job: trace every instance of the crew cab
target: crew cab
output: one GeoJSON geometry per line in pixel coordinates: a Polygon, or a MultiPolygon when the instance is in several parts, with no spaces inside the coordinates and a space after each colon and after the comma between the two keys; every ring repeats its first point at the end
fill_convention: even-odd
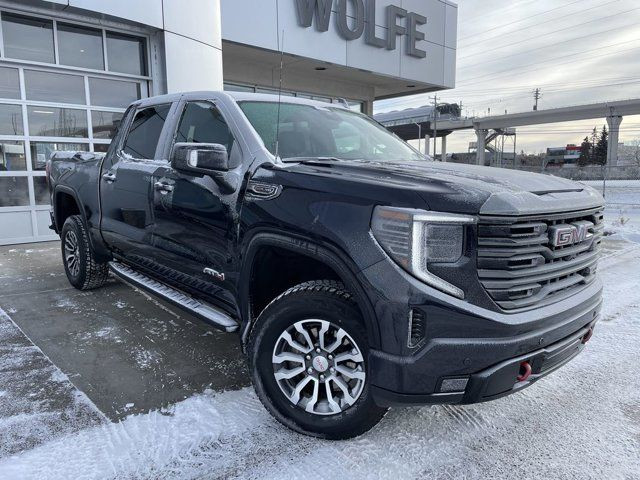
{"type": "Polygon", "coordinates": [[[249,93],[195,92],[139,100],[128,108],[106,155],[79,152],[57,153],[48,164],[52,227],[61,237],[62,259],[69,282],[78,289],[100,288],[110,272],[223,330],[238,335],[248,359],[257,396],[276,419],[299,432],[331,439],[354,437],[372,428],[392,405],[443,403],[462,404],[486,401],[520,391],[574,358],[592,335],[600,311],[602,287],[596,272],[603,227],[603,197],[590,187],[552,176],[472,165],[433,162],[368,117],[337,104],[249,93]]]}

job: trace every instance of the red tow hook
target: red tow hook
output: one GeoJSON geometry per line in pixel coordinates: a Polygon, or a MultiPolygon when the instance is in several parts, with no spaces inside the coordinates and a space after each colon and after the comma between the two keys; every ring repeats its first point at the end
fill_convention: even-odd
{"type": "Polygon", "coordinates": [[[520,382],[524,381],[528,379],[532,372],[531,364],[527,361],[523,361],[520,365],[520,374],[517,378],[517,381],[520,382]]]}
{"type": "Polygon", "coordinates": [[[586,344],[591,338],[593,334],[593,328],[592,326],[583,337],[582,340],[582,344],[586,344]]]}

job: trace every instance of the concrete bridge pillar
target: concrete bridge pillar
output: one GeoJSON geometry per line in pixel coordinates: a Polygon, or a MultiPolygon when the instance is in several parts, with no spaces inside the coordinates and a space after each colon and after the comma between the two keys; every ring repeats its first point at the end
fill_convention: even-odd
{"type": "Polygon", "coordinates": [[[425,155],[429,156],[430,154],[430,138],[429,134],[426,134],[424,137],[425,149],[424,151],[425,155]]]}
{"type": "Polygon", "coordinates": [[[441,158],[442,163],[447,161],[447,136],[443,134],[442,139],[441,158]]]}
{"type": "Polygon", "coordinates": [[[619,135],[620,125],[623,119],[623,116],[610,116],[606,118],[609,129],[608,145],[607,158],[607,166],[616,166],[618,163],[618,151],[619,135]]]}
{"type": "Polygon", "coordinates": [[[476,128],[477,142],[476,164],[480,165],[485,165],[485,155],[486,141],[488,130],[484,129],[476,128]]]}

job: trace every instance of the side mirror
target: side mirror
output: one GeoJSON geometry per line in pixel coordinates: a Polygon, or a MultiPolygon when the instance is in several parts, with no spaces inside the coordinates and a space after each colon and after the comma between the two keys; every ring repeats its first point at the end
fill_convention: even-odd
{"type": "Polygon", "coordinates": [[[198,173],[225,172],[229,170],[228,153],[226,147],[220,144],[196,143],[176,143],[173,150],[173,154],[171,162],[173,167],[177,170],[198,173]]]}

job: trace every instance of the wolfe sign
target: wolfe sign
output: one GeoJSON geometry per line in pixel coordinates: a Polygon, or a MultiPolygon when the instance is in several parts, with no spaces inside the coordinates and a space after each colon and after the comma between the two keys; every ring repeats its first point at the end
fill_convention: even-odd
{"type": "MultiPolygon", "coordinates": [[[[393,5],[388,5],[385,10],[387,38],[377,37],[375,29],[376,23],[376,0],[336,0],[336,24],[339,35],[346,40],[354,40],[359,38],[364,34],[365,42],[371,46],[393,50],[397,49],[397,36],[405,36],[407,44],[406,54],[423,59],[427,53],[418,47],[417,43],[425,39],[425,33],[418,28],[426,24],[427,19],[423,16],[393,5]],[[347,12],[348,4],[352,6],[353,18],[349,17],[347,12]]],[[[315,28],[322,33],[328,31],[334,0],[295,0],[299,25],[306,28],[311,27],[315,15],[315,28]]]]}

